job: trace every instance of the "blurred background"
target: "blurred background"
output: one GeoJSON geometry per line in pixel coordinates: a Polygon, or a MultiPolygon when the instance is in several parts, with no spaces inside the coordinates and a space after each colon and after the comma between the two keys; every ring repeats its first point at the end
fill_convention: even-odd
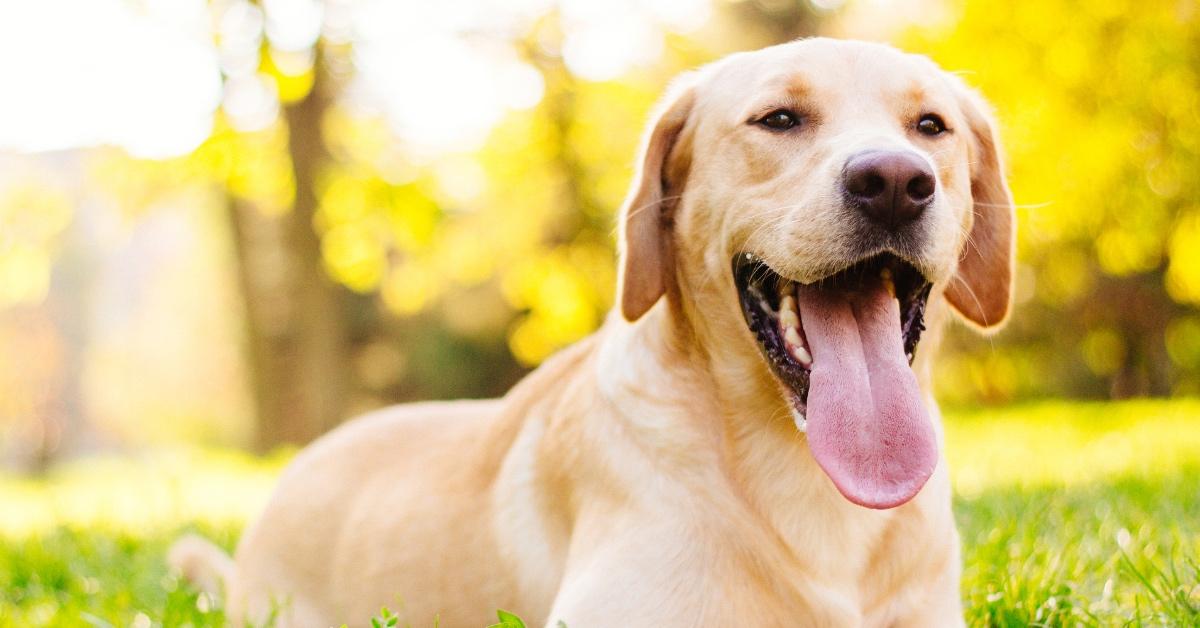
{"type": "Polygon", "coordinates": [[[613,301],[615,212],[632,172],[634,150],[648,109],[672,75],[730,52],[821,34],[882,40],[929,56],[980,89],[997,108],[1019,209],[1020,247],[1016,315],[1004,332],[985,341],[956,328],[940,361],[939,396],[952,406],[1008,404],[1024,400],[1194,396],[1200,392],[1200,9],[1196,0],[964,2],[960,0],[261,0],[44,0],[0,3],[0,444],[2,467],[35,472],[80,454],[185,442],[262,451],[305,442],[358,412],[405,400],[499,395],[548,355],[594,330],[613,301]]]}
{"type": "Polygon", "coordinates": [[[359,412],[405,400],[498,395],[552,353],[592,332],[613,302],[615,213],[632,174],[636,145],[649,108],[673,75],[729,53],[819,34],[884,41],[931,57],[981,90],[998,112],[1020,218],[1016,314],[1002,333],[985,339],[958,325],[951,329],[936,373],[964,561],[962,589],[970,626],[1200,625],[1200,237],[1200,0],[248,0],[0,0],[0,626],[221,626],[220,601],[186,586],[163,563],[167,547],[183,531],[198,531],[230,550],[297,447],[359,412]]]}

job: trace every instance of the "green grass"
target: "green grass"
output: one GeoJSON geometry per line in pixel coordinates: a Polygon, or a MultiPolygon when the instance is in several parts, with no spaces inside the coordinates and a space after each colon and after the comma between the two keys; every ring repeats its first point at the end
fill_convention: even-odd
{"type": "MultiPolygon", "coordinates": [[[[162,560],[174,536],[173,532],[158,531],[146,534],[135,534],[125,530],[97,528],[60,527],[19,539],[6,539],[0,550],[0,625],[13,627],[36,626],[222,626],[222,616],[214,601],[193,591],[168,572],[162,560]]],[[[237,538],[238,526],[229,526],[222,528],[202,527],[203,532],[230,545],[237,538]]]]}
{"type": "MultiPolygon", "coordinates": [[[[1146,625],[1200,626],[1200,401],[1114,403],[1108,404],[1043,403],[1002,410],[952,413],[946,433],[949,460],[955,479],[957,515],[964,545],[963,593],[969,624],[1004,626],[1146,625]]],[[[91,460],[62,467],[45,480],[0,479],[0,626],[222,626],[218,602],[197,594],[168,572],[162,560],[169,543],[185,530],[198,531],[229,548],[235,542],[243,521],[262,503],[285,456],[260,461],[239,454],[185,451],[126,459],[91,460]]],[[[373,618],[345,618],[356,625],[373,618]]]]}
{"type": "Polygon", "coordinates": [[[965,551],[963,591],[971,625],[1021,626],[1038,625],[1200,625],[1200,573],[1197,569],[1197,489],[1200,485],[1200,472],[1192,469],[1166,480],[1125,479],[1108,484],[1061,489],[1049,488],[996,490],[955,503],[965,551]]]}
{"type": "Polygon", "coordinates": [[[1193,401],[1158,402],[1136,401],[1117,404],[1051,402],[1003,410],[957,414],[947,426],[947,447],[956,490],[955,510],[964,547],[963,592],[969,624],[1002,626],[1121,625],[1200,626],[1200,403],[1193,401]]]}

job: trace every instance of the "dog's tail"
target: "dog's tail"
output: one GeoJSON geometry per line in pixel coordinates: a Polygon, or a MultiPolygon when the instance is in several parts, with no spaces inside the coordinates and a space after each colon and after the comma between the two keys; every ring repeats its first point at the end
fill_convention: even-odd
{"type": "Polygon", "coordinates": [[[176,541],[169,550],[167,558],[168,565],[179,571],[186,580],[202,591],[214,597],[219,597],[224,587],[229,581],[234,569],[234,563],[231,557],[222,549],[206,539],[194,534],[188,534],[176,541]]]}

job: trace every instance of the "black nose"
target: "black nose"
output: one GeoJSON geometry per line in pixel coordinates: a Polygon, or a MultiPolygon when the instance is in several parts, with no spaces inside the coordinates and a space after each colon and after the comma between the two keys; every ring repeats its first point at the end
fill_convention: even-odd
{"type": "Polygon", "coordinates": [[[842,174],[842,185],[847,202],[875,222],[892,230],[914,221],[932,201],[936,186],[934,176],[926,161],[914,153],[906,151],[894,151],[874,150],[856,154],[847,161],[842,174]]]}

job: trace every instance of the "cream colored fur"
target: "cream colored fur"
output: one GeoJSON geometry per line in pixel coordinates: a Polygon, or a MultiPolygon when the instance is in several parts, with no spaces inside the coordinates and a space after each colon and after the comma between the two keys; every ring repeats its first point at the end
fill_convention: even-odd
{"type": "MultiPolygon", "coordinates": [[[[938,173],[937,199],[925,218],[926,244],[913,263],[936,284],[915,369],[926,390],[946,302],[980,325],[995,325],[1007,312],[1011,271],[1011,208],[988,116],[960,83],[926,59],[879,45],[817,39],[734,55],[679,79],[650,127],[622,224],[621,304],[594,335],[554,356],[500,400],[417,404],[386,409],[348,423],[304,450],[288,468],[263,515],[246,530],[232,566],[191,538],[174,557],[198,581],[222,579],[230,619],[261,619],[275,606],[282,624],[295,626],[362,625],[383,605],[401,609],[414,626],[484,626],[499,608],[515,611],[533,626],[563,621],[571,628],[626,626],[961,626],[959,546],[944,462],[914,500],[890,511],[868,510],[845,501],[815,462],[741,316],[729,266],[733,253],[752,250],[793,280],[812,281],[855,262],[848,252],[856,235],[838,214],[837,176],[848,155],[865,148],[906,148],[926,157],[938,173]],[[780,105],[805,112],[809,127],[792,135],[771,133],[750,121],[780,105]],[[917,117],[928,110],[941,114],[953,132],[935,140],[913,132],[917,117]]],[[[927,406],[940,434],[938,406],[926,393],[927,406]]]]}

